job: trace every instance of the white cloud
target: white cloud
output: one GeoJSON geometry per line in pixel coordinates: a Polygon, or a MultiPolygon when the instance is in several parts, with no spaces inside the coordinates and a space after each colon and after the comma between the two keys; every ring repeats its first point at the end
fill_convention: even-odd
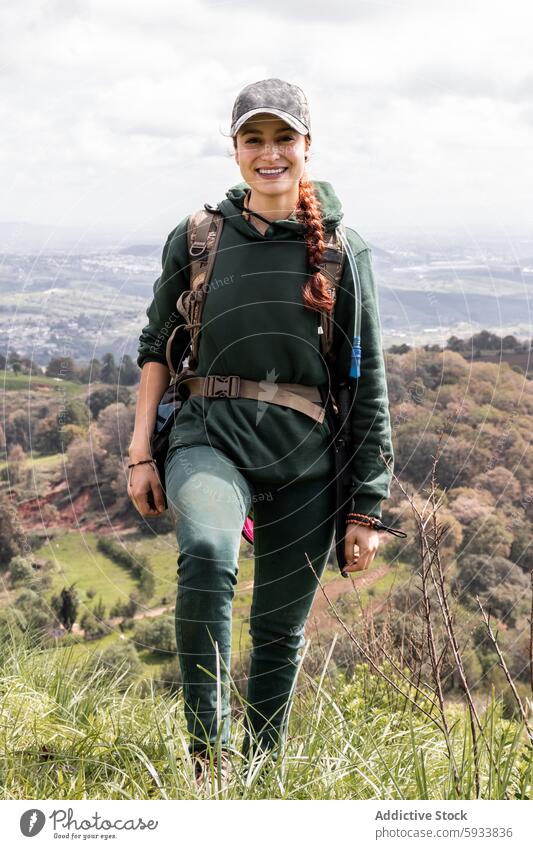
{"type": "Polygon", "coordinates": [[[313,136],[310,176],[331,181],[344,203],[348,223],[363,231],[400,222],[427,227],[447,224],[519,226],[529,220],[533,123],[530,95],[533,72],[529,39],[531,17],[526,2],[484,2],[473,0],[321,2],[264,3],[209,0],[184,4],[163,0],[86,0],[43,0],[23,5],[4,0],[0,14],[0,119],[3,125],[0,220],[92,225],[96,222],[114,229],[148,227],[161,232],[205,200],[216,201],[241,176],[230,155],[229,124],[233,101],[243,84],[275,75],[302,85],[310,100],[313,136]]]}

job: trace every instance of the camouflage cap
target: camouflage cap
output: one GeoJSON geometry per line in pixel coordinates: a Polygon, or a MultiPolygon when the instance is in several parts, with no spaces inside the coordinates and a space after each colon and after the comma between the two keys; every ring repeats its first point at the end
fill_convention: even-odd
{"type": "Polygon", "coordinates": [[[310,120],[309,109],[306,97],[302,89],[297,86],[277,78],[268,78],[248,85],[241,90],[234,104],[232,116],[231,134],[233,138],[238,131],[249,118],[257,114],[267,112],[285,120],[292,128],[303,135],[310,135],[310,120]]]}

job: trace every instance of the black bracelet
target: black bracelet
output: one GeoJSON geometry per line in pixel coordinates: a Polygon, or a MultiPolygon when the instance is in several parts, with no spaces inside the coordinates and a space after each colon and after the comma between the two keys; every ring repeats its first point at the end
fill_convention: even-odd
{"type": "Polygon", "coordinates": [[[154,463],[156,462],[152,457],[151,459],[147,459],[140,461],[138,461],[135,463],[128,464],[127,468],[131,468],[137,465],[145,463],[154,463]]]}

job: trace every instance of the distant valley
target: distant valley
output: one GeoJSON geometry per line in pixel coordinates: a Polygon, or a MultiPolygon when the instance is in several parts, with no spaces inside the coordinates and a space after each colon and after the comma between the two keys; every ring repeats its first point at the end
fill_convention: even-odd
{"type": "MultiPolygon", "coordinates": [[[[146,320],[145,311],[152,296],[152,287],[159,274],[162,245],[141,243],[122,247],[110,246],[77,254],[73,249],[48,252],[4,252],[0,269],[0,333],[11,349],[43,366],[54,356],[69,355],[81,363],[111,350],[117,357],[127,354],[136,357],[138,336],[146,320]]],[[[379,295],[384,347],[399,343],[418,345],[431,343],[443,345],[450,336],[468,337],[483,328],[503,336],[510,333],[518,338],[529,338],[531,333],[531,295],[533,291],[533,243],[522,242],[520,253],[492,245],[490,252],[481,244],[476,254],[470,247],[447,243],[405,243],[388,238],[383,245],[371,243],[374,269],[379,295]]]]}

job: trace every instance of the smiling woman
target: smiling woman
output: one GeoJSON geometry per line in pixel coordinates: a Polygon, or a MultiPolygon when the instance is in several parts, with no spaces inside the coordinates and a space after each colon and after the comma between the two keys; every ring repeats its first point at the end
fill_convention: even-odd
{"type": "Polygon", "coordinates": [[[231,128],[234,156],[244,182],[230,188],[221,202],[183,219],[169,236],[163,252],[163,267],[140,339],[138,363],[142,371],[130,457],[135,474],[130,477],[130,496],[143,516],[163,510],[163,491],[150,459],[150,437],[157,406],[168,385],[169,371],[164,343],[169,316],[174,325],[183,313],[199,347],[182,347],[192,364],[191,388],[172,427],[164,474],[168,505],[174,517],[179,551],[176,632],[191,753],[197,755],[199,779],[204,775],[205,751],[218,747],[231,752],[229,671],[231,666],[232,606],[238,569],[241,532],[253,506],[254,584],[250,620],[252,644],[243,753],[270,748],[275,759],[284,735],[308,615],[332,545],[336,516],[341,516],[338,538],[345,549],[345,571],[368,568],[381,542],[376,525],[391,481],[393,452],[376,291],[367,244],[353,229],[340,229],[344,212],[330,183],[312,179],[305,173],[311,142],[309,109],[301,88],[276,78],[245,86],[234,103],[231,128]],[[357,309],[361,315],[362,352],[356,415],[346,416],[346,444],[353,440],[342,475],[350,493],[337,511],[334,445],[330,425],[332,386],[351,380],[357,309]],[[228,286],[210,287],[210,280],[229,279],[228,286]],[[208,222],[202,238],[198,238],[197,221],[208,222]],[[360,283],[360,305],[353,296],[356,280],[360,283]],[[379,449],[390,462],[385,467],[379,449]],[[196,253],[203,263],[198,271],[196,253]]]}

